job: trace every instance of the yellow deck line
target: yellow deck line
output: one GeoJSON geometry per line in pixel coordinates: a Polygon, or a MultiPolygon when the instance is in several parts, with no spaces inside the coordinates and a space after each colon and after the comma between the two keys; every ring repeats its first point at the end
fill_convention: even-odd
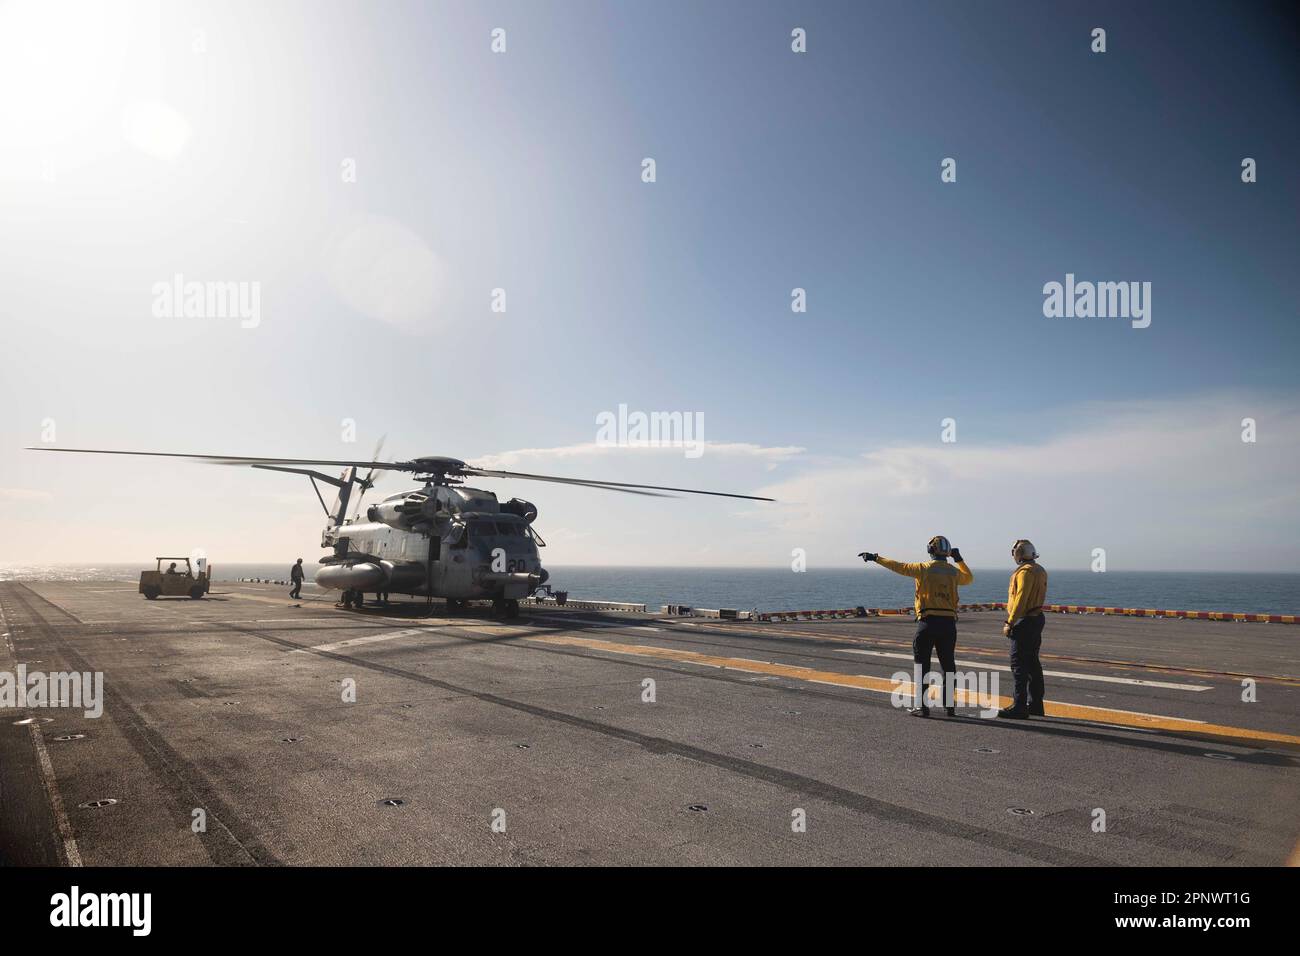
{"type": "MultiPolygon", "coordinates": [[[[898,689],[911,693],[911,682],[897,688],[892,680],[746,659],[712,656],[689,651],[645,645],[625,644],[573,636],[556,635],[552,636],[531,636],[526,639],[547,643],[586,647],[621,654],[636,655],[789,678],[889,694],[898,689]]],[[[1191,733],[1257,743],[1280,743],[1300,746],[1300,736],[1204,723],[1198,721],[1083,705],[1048,702],[1045,709],[1048,716],[1073,718],[1120,726],[1181,733],[1191,733]]],[[[240,593],[226,592],[230,596],[272,603],[287,603],[287,598],[277,599],[240,593]]],[[[508,626],[483,628],[488,634],[527,633],[508,626]]],[[[958,689],[959,702],[974,705],[975,699],[967,701],[965,692],[958,689]]],[[[998,707],[1011,706],[1011,698],[998,697],[998,707]]],[[[857,643],[861,640],[839,638],[846,643],[857,643]]],[[[880,643],[899,643],[876,638],[880,643]]],[[[365,621],[365,614],[359,614],[356,619],[365,621]]]]}
{"type": "MultiPolygon", "coordinates": [[[[1192,668],[1169,664],[1101,658],[1084,658],[1052,653],[1040,653],[1042,661],[1060,661],[1069,664],[1092,664],[1153,672],[1189,675],[1203,679],[1223,679],[1235,682],[1244,678],[1249,678],[1258,682],[1291,686],[1300,686],[1300,677],[1281,675],[1263,675],[1240,672],[1215,671],[1203,668],[1192,668]]],[[[759,634],[777,634],[783,636],[805,637],[842,643],[860,644],[864,643],[888,645],[908,649],[912,647],[911,642],[868,635],[854,636],[843,636],[813,631],[771,628],[764,628],[759,634]]],[[[966,655],[988,656],[1005,660],[1007,652],[982,647],[963,647],[961,652],[966,655]]]]}
{"type": "MultiPolygon", "coordinates": [[[[889,694],[899,690],[911,693],[912,683],[897,684],[889,679],[830,671],[756,660],[716,656],[673,648],[613,642],[567,635],[533,636],[529,640],[558,645],[583,647],[619,654],[640,656],[789,678],[889,694]]],[[[1243,741],[1290,744],[1300,747],[1300,736],[1205,723],[1199,721],[1084,705],[1048,702],[1045,707],[1047,716],[1074,718],[1118,726],[1211,736],[1243,741]]],[[[974,696],[958,688],[958,703],[975,705],[974,696]]],[[[1009,697],[998,697],[998,707],[1009,707],[1013,703],[1009,697]]]]}

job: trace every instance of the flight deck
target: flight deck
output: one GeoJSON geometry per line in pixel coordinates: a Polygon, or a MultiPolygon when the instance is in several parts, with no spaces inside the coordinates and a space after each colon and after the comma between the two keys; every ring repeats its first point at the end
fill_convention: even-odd
{"type": "MultiPolygon", "coordinates": [[[[103,674],[102,717],[68,706],[0,709],[0,862],[19,864],[150,865],[456,864],[461,865],[1280,865],[1296,858],[1300,800],[1300,629],[1294,625],[1049,614],[1043,640],[1049,716],[1024,722],[989,719],[972,702],[955,717],[912,718],[895,703],[896,672],[910,672],[912,622],[903,617],[759,621],[525,606],[516,620],[495,620],[484,606],[454,614],[416,599],[353,610],[336,609],[333,595],[309,586],[300,602],[273,585],[216,583],[206,598],[143,600],[134,585],[108,582],[0,583],[0,672],[103,674]]],[[[958,668],[999,678],[1002,699],[1012,691],[1001,612],[977,610],[959,620],[958,668]]]]}

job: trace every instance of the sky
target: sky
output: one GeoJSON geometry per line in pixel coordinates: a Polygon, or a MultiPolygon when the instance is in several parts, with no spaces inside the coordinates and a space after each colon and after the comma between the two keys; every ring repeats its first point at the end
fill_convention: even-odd
{"type": "MultiPolygon", "coordinates": [[[[35,446],[318,458],[367,458],[382,435],[387,456],[445,455],[512,470],[771,495],[777,503],[646,498],[539,483],[481,481],[486,489],[536,502],[547,564],[788,566],[799,548],[809,568],[851,566],[862,549],[916,561],[931,534],[947,534],[975,567],[1005,566],[1015,538],[1032,538],[1048,567],[1089,568],[1102,548],[1110,569],[1300,570],[1300,383],[1300,217],[1297,26],[1280,5],[1212,3],[148,3],[0,1],[0,564],[139,560],[201,548],[214,563],[315,558],[324,517],[306,478],[189,463],[25,452],[35,446]],[[1067,278],[1149,288],[1147,319],[1045,316],[1044,286],[1067,278]],[[703,450],[599,443],[598,421],[622,407],[702,421],[703,450]],[[188,311],[163,296],[179,281],[239,284],[247,312],[188,311]]],[[[406,487],[390,475],[373,497],[406,487]]]]}

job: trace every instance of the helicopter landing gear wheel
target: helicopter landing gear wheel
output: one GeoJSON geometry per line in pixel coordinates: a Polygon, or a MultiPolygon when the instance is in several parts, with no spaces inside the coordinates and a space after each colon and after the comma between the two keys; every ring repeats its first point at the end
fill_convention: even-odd
{"type": "Polygon", "coordinates": [[[494,616],[504,619],[512,619],[517,617],[519,613],[519,600],[498,598],[494,599],[493,606],[494,616]]]}
{"type": "Polygon", "coordinates": [[[448,598],[446,601],[446,608],[449,613],[463,613],[467,607],[467,601],[460,599],[454,599],[448,598]]]}

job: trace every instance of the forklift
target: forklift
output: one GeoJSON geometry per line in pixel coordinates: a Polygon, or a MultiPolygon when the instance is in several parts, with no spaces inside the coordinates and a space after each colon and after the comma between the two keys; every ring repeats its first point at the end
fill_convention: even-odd
{"type": "Polygon", "coordinates": [[[196,578],[189,557],[156,557],[156,570],[141,571],[138,591],[149,600],[154,600],[161,596],[201,598],[210,590],[211,570],[204,561],[196,578]],[[185,562],[185,569],[182,573],[176,566],[176,562],[185,562]],[[162,561],[173,562],[165,572],[162,567],[162,561]]]}

